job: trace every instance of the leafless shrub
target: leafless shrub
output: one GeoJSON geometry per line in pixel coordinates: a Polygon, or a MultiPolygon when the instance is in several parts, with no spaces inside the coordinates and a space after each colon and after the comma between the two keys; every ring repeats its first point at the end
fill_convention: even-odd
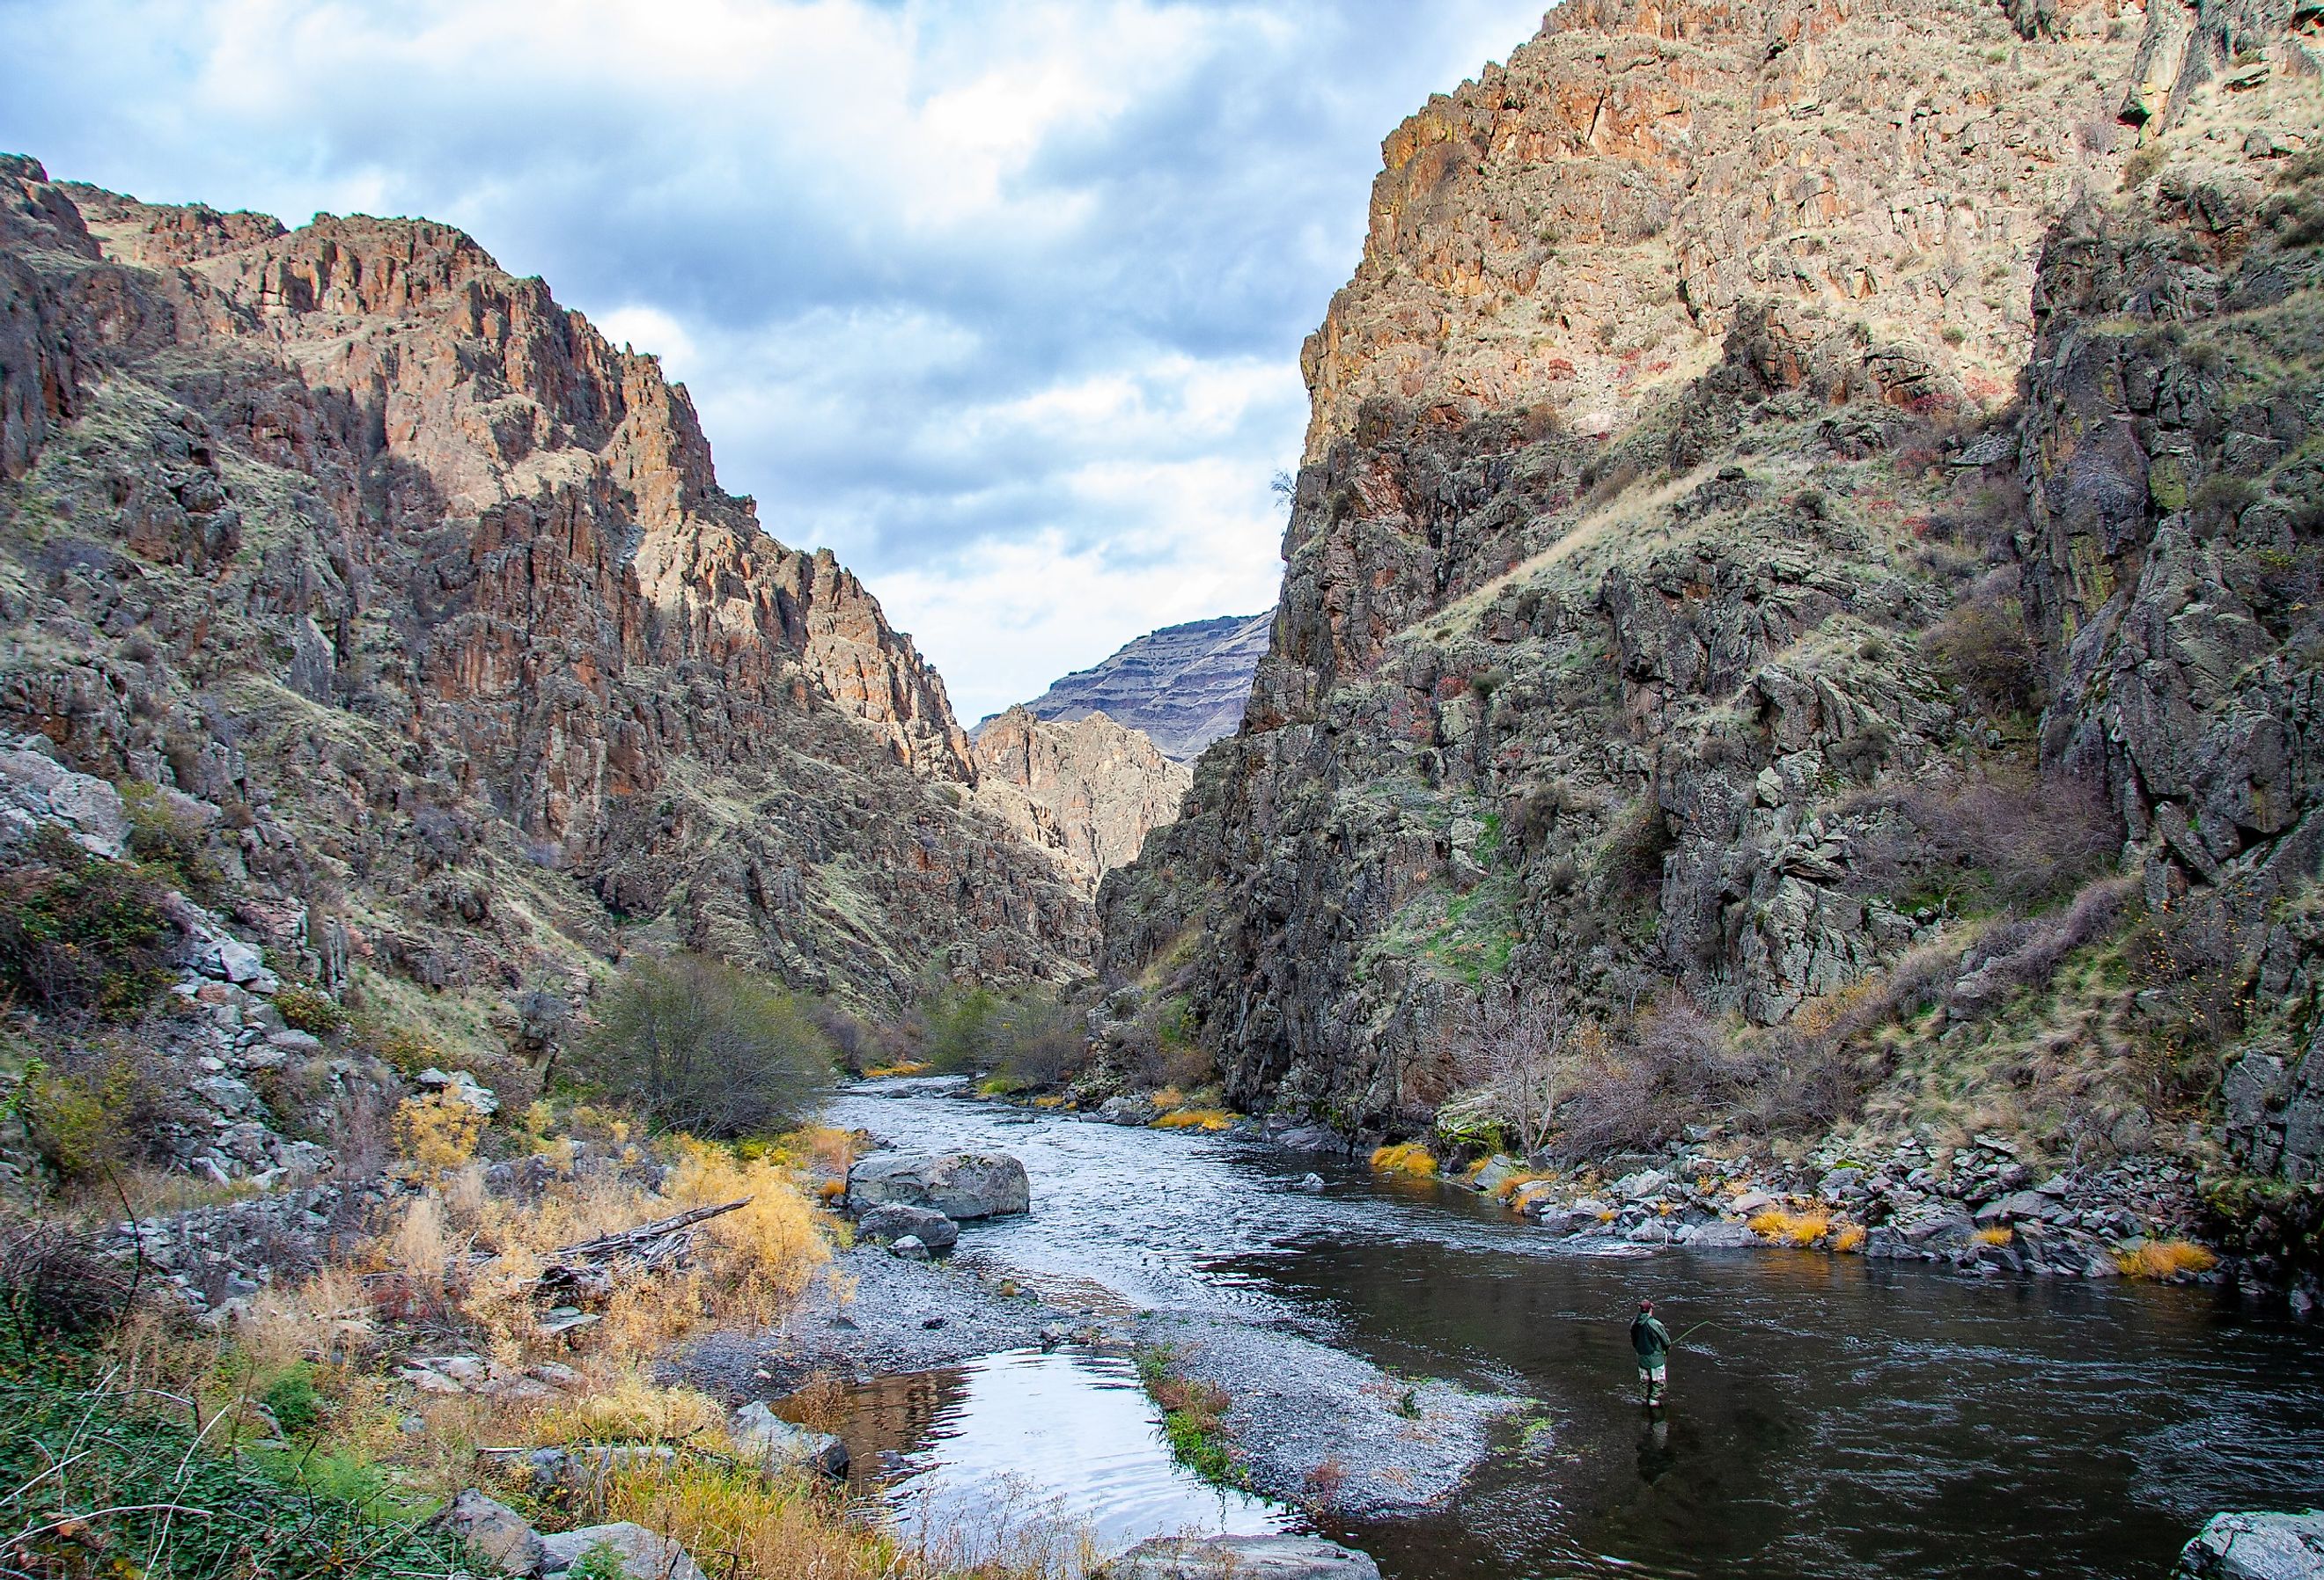
{"type": "Polygon", "coordinates": [[[0,1316],[25,1348],[45,1340],[94,1336],[111,1330],[127,1315],[138,1291],[140,1264],[106,1257],[89,1236],[53,1221],[42,1220],[16,1224],[0,1232],[0,1316]]]}
{"type": "Polygon", "coordinates": [[[1996,773],[1895,787],[1852,798],[1844,805],[1856,814],[1870,814],[1871,830],[1858,842],[1853,859],[1854,882],[1860,892],[1885,892],[1902,900],[1917,893],[1948,904],[1973,909],[2003,906],[2030,910],[2060,900],[2104,866],[2120,848],[2121,827],[2098,782],[2061,775],[1996,773]]]}
{"type": "Polygon", "coordinates": [[[1618,893],[1633,897],[1647,897],[1658,892],[1663,876],[1664,859],[1675,843],[1655,795],[1650,790],[1621,813],[1607,837],[1605,871],[1609,888],[1618,893]]]}
{"type": "Polygon", "coordinates": [[[1453,1060],[1456,1079],[1488,1095],[1490,1117],[1514,1133],[1525,1156],[1539,1154],[1560,1105],[1571,1093],[1578,1075],[1567,1045],[1576,1027],[1572,1013],[1542,997],[1526,997],[1508,987],[1493,987],[1483,993],[1455,1026],[1453,1060]]]}
{"type": "Polygon", "coordinates": [[[1659,1145],[1677,1135],[1689,1123],[1729,1112],[1758,1082],[1754,1052],[1731,1046],[1721,1027],[1675,990],[1656,1000],[1618,1039],[1583,1039],[1576,1050],[1573,1095],[1559,1109],[1557,1150],[1571,1158],[1588,1158],[1659,1145]]]}
{"type": "Polygon", "coordinates": [[[1998,577],[1989,577],[1924,638],[1924,649],[1932,666],[1986,706],[2003,715],[2039,711],[2045,688],[2040,659],[2014,597],[1998,577]]]}

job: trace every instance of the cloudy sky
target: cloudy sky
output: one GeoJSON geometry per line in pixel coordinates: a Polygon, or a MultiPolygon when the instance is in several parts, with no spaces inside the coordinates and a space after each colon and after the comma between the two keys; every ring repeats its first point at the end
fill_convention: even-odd
{"type": "Polygon", "coordinates": [[[727,488],[757,496],[766,526],[788,543],[835,548],[942,669],[964,719],[1023,698],[1157,624],[1266,608],[1275,596],[1283,511],[1268,480],[1296,464],[1305,411],[1296,351],[1358,256],[1379,138],[1410,110],[1506,53],[1538,25],[1542,0],[0,0],[0,148],[137,197],[265,209],[293,224],[317,210],[425,215],[465,226],[515,273],[540,275],[614,337],[656,352],[697,399],[727,488]]]}

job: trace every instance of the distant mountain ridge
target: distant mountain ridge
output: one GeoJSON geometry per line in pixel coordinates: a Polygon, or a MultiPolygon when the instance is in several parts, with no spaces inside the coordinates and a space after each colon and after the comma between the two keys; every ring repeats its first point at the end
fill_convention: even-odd
{"type": "MultiPolygon", "coordinates": [[[[1237,730],[1259,661],[1268,650],[1275,615],[1271,610],[1250,616],[1223,616],[1165,627],[1132,641],[1093,668],[1063,676],[1041,696],[1021,706],[1040,719],[1068,723],[1102,711],[1116,722],[1144,732],[1171,760],[1188,762],[1211,743],[1237,730]]],[[[1002,716],[993,715],[976,726],[979,734],[1002,716]]]]}

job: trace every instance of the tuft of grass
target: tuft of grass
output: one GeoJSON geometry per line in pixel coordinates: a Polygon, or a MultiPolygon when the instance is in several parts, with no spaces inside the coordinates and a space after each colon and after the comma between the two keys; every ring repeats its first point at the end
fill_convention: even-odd
{"type": "Polygon", "coordinates": [[[1426,1148],[1417,1143],[1396,1143],[1377,1148],[1370,1156],[1370,1166],[1376,1172],[1422,1178],[1434,1177],[1438,1169],[1437,1160],[1426,1148]]]}
{"type": "Polygon", "coordinates": [[[1222,1132],[1231,1127],[1235,1118],[1233,1114],[1221,1108],[1181,1108],[1162,1116],[1154,1123],[1154,1127],[1167,1130],[1198,1130],[1207,1132],[1222,1132]]]}
{"type": "Polygon", "coordinates": [[[1137,1362],[1140,1378],[1149,1395],[1164,1413],[1164,1432],[1174,1456],[1208,1482],[1225,1486],[1240,1485],[1243,1474],[1223,1422],[1232,1399],[1224,1390],[1202,1380],[1185,1376],[1176,1369],[1176,1353],[1168,1345],[1149,1345],[1138,1352],[1137,1362]]]}
{"type": "Polygon", "coordinates": [[[1771,1208],[1752,1216],[1747,1224],[1754,1233],[1780,1243],[1800,1247],[1811,1246],[1824,1237],[1831,1226],[1831,1214],[1814,1211],[1795,1214],[1783,1209],[1771,1208]]]}
{"type": "Polygon", "coordinates": [[[877,1066],[865,1069],[863,1073],[866,1078],[881,1078],[911,1076],[927,1074],[934,1067],[928,1062],[914,1060],[905,1060],[900,1062],[877,1066]]]}
{"type": "Polygon", "coordinates": [[[2118,1252],[2116,1258],[2118,1269],[2126,1276],[2159,1280],[2206,1272],[2217,1265],[2218,1257],[2207,1248],[2188,1240],[2174,1239],[2160,1241],[2145,1241],[2118,1252]]]}
{"type": "Polygon", "coordinates": [[[1834,1252],[1851,1253],[1861,1250],[1868,1237],[1868,1232],[1863,1225],[1849,1223],[1840,1224],[1831,1233],[1829,1246],[1834,1252]]]}
{"type": "Polygon", "coordinates": [[[1972,1236],[1975,1243],[1981,1245],[2000,1246],[2009,1244],[2014,1239],[2014,1230],[2008,1227],[1997,1225],[1977,1229],[1972,1236]]]}

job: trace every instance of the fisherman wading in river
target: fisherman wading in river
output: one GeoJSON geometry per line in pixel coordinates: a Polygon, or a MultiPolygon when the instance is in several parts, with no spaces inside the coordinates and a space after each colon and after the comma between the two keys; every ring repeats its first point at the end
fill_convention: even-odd
{"type": "Polygon", "coordinates": [[[1641,1299],[1637,1314],[1630,1326],[1629,1335],[1637,1357],[1644,1404],[1651,1407],[1661,1403],[1665,1388],[1666,1358],[1674,1340],[1664,1325],[1654,1316],[1652,1300],[1641,1299]]]}

